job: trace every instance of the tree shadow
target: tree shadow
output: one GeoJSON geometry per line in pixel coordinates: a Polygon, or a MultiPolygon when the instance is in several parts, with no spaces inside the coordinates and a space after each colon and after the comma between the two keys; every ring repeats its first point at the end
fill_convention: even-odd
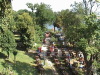
{"type": "MultiPolygon", "coordinates": [[[[12,70],[13,71],[17,73],[17,74],[14,75],[38,75],[38,73],[35,67],[36,66],[33,66],[27,63],[23,62],[16,61],[16,63],[11,65],[8,64],[11,68],[12,70]]],[[[6,64],[8,63],[2,63],[2,65],[6,68],[5,64],[6,64]]]]}
{"type": "Polygon", "coordinates": [[[7,57],[8,56],[0,52],[0,59],[6,59],[7,57]]]}
{"type": "Polygon", "coordinates": [[[26,48],[20,45],[17,45],[16,49],[22,51],[26,51],[26,48]]]}
{"type": "Polygon", "coordinates": [[[52,69],[45,69],[45,74],[48,75],[54,75],[54,73],[52,69]]]}
{"type": "Polygon", "coordinates": [[[37,53],[27,52],[25,54],[34,59],[35,59],[35,56],[38,55],[37,53]]]}

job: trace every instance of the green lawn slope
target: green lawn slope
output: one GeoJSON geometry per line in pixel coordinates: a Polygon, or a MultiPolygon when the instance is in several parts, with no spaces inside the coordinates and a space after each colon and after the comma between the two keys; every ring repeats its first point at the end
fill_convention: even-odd
{"type": "Polygon", "coordinates": [[[18,51],[18,53],[16,57],[16,63],[14,63],[14,57],[12,53],[10,53],[10,57],[8,61],[8,59],[5,59],[6,55],[6,52],[1,52],[1,49],[0,52],[0,73],[5,73],[3,74],[9,75],[9,73],[13,73],[10,75],[38,75],[36,70],[33,64],[34,64],[34,59],[28,55],[23,51],[18,51]]]}

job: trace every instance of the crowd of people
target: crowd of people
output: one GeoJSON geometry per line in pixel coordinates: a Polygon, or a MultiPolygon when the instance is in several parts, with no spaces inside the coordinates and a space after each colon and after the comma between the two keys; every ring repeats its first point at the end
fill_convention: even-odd
{"type": "Polygon", "coordinates": [[[37,51],[40,58],[44,58],[45,56],[45,59],[49,57],[54,58],[60,58],[64,60],[64,62],[66,58],[66,60],[69,64],[69,67],[72,68],[73,68],[76,63],[78,65],[74,67],[77,67],[81,69],[84,69],[85,67],[84,56],[82,52],[80,50],[79,52],[67,49],[68,48],[57,48],[57,46],[55,46],[52,44],[46,48],[43,48],[39,47],[37,51]],[[44,49],[46,50],[43,50],[44,49]]]}
{"type": "MultiPolygon", "coordinates": [[[[84,72],[85,68],[84,56],[83,53],[80,51],[78,52],[74,50],[66,48],[59,48],[55,45],[52,43],[50,43],[50,36],[49,38],[50,34],[51,33],[46,33],[45,36],[46,36],[44,40],[43,41],[43,45],[37,49],[37,53],[39,58],[42,59],[54,58],[52,59],[56,62],[53,63],[56,63],[58,65],[57,63],[59,62],[61,66],[63,62],[64,64],[64,66],[69,67],[71,71],[72,70],[73,72],[73,69],[76,73],[75,68],[77,68],[82,69],[84,72]]],[[[40,64],[42,64],[41,62],[40,64]]]]}

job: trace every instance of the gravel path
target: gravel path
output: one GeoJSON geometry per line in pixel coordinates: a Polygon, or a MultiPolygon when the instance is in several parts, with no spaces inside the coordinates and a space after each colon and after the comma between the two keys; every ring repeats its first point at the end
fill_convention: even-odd
{"type": "MultiPolygon", "coordinates": [[[[56,70],[54,66],[54,65],[50,60],[46,59],[45,62],[46,64],[43,66],[46,72],[48,68],[48,73],[47,71],[45,75],[59,75],[56,70]]],[[[34,50],[29,50],[30,53],[36,53],[36,51],[34,50]]]]}
{"type": "Polygon", "coordinates": [[[51,75],[51,74],[54,75],[59,75],[56,70],[53,63],[47,59],[46,59],[45,63],[46,61],[46,65],[44,67],[46,71],[46,67],[49,67],[49,71],[50,69],[52,73],[50,74],[46,74],[47,75],[51,75]]]}

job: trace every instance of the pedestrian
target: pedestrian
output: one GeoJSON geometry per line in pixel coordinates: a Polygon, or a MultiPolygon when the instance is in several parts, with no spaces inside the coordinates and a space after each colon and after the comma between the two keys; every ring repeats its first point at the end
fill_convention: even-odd
{"type": "Polygon", "coordinates": [[[67,57],[70,63],[70,53],[68,53],[67,57]]]}

